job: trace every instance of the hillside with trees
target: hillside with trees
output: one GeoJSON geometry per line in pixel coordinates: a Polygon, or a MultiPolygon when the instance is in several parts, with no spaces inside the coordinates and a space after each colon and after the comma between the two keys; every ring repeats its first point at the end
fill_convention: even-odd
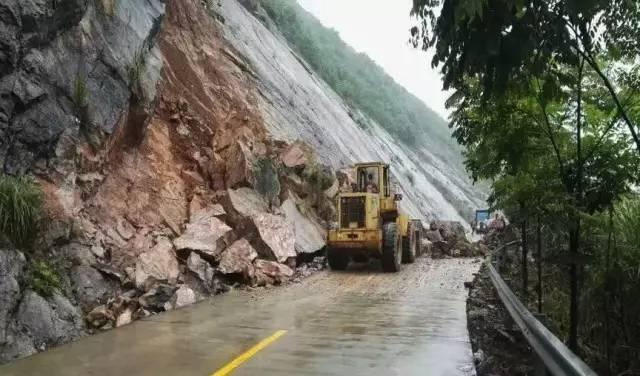
{"type": "Polygon", "coordinates": [[[294,50],[303,57],[318,75],[328,84],[352,107],[361,111],[383,127],[391,134],[408,146],[426,145],[437,155],[448,161],[460,161],[459,147],[451,137],[451,133],[446,122],[423,102],[397,83],[379,66],[364,53],[359,53],[343,41],[335,30],[328,29],[294,0],[262,0],[260,3],[294,50]]]}
{"type": "Polygon", "coordinates": [[[442,70],[445,87],[456,90],[447,103],[453,111],[451,124],[458,142],[465,147],[466,167],[474,179],[485,179],[492,182],[491,206],[506,213],[519,233],[522,244],[517,287],[522,299],[529,302],[532,310],[549,315],[559,336],[601,374],[638,374],[640,354],[639,334],[640,248],[637,235],[640,224],[638,185],[640,181],[640,65],[640,5],[634,1],[602,0],[585,1],[503,0],[488,2],[473,0],[424,0],[414,2],[413,13],[418,21],[412,33],[416,47],[435,50],[433,64],[442,70]],[[528,262],[531,258],[529,243],[535,251],[535,283],[530,283],[528,262]]]}

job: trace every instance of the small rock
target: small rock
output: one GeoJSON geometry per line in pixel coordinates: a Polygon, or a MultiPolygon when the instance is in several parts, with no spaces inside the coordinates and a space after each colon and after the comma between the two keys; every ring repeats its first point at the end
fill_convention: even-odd
{"type": "Polygon", "coordinates": [[[160,311],[164,310],[165,305],[172,297],[177,288],[176,287],[164,284],[161,284],[156,286],[143,295],[139,298],[139,302],[142,307],[148,309],[155,311],[160,311]]]}
{"type": "Polygon", "coordinates": [[[122,219],[117,222],[117,224],[116,229],[118,233],[123,239],[127,241],[131,239],[135,234],[135,229],[126,219],[122,219]]]}
{"type": "Polygon", "coordinates": [[[132,321],[133,313],[134,313],[132,309],[130,308],[126,308],[118,317],[114,326],[119,327],[130,324],[132,321]]]}
{"type": "Polygon", "coordinates": [[[91,247],[91,251],[93,254],[95,256],[99,258],[104,259],[106,255],[106,251],[105,250],[102,246],[97,245],[91,247]]]}
{"type": "Polygon", "coordinates": [[[86,315],[85,319],[89,326],[93,328],[98,329],[102,328],[108,323],[115,320],[113,313],[108,309],[106,305],[102,305],[95,308],[90,312],[86,315]]]}
{"type": "Polygon", "coordinates": [[[473,355],[475,365],[479,365],[481,364],[485,361],[486,357],[482,349],[478,349],[473,355]]]}
{"type": "Polygon", "coordinates": [[[192,289],[185,285],[183,285],[175,292],[170,301],[166,302],[164,306],[166,311],[174,309],[181,308],[186,306],[191,305],[197,302],[197,297],[195,293],[192,289]]]}

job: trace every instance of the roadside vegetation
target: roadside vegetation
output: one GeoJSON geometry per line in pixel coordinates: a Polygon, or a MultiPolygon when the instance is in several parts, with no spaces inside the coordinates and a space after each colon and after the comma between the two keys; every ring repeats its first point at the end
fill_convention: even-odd
{"type": "Polygon", "coordinates": [[[34,243],[40,229],[43,200],[41,189],[34,180],[28,177],[16,177],[4,175],[0,175],[0,246],[12,246],[24,250],[30,250],[34,243]]]}
{"type": "Polygon", "coordinates": [[[412,32],[414,46],[435,51],[433,64],[441,69],[445,88],[456,90],[446,104],[454,111],[451,120],[455,138],[465,148],[466,168],[475,180],[487,180],[492,183],[490,205],[507,213],[513,225],[518,227],[523,241],[518,284],[523,299],[529,301],[531,308],[548,314],[558,335],[602,374],[637,374],[640,370],[640,304],[636,301],[640,287],[640,197],[637,192],[640,181],[640,67],[640,7],[637,2],[619,0],[567,1],[535,0],[500,0],[489,3],[479,0],[417,0],[412,11],[418,22],[412,32]],[[529,269],[536,271],[537,277],[530,277],[529,269]]]}

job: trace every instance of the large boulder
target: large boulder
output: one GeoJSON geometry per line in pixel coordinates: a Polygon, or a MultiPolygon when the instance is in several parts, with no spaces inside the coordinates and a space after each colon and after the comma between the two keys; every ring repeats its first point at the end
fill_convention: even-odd
{"type": "Polygon", "coordinates": [[[252,217],[253,223],[258,232],[259,238],[256,242],[258,253],[264,257],[283,263],[289,259],[297,256],[295,248],[295,235],[293,225],[284,218],[284,217],[266,213],[261,213],[252,217]]]}
{"type": "Polygon", "coordinates": [[[281,209],[285,215],[287,220],[293,225],[295,233],[295,249],[297,253],[314,253],[326,246],[326,230],[312,217],[304,216],[299,210],[294,200],[290,198],[282,204],[281,209]]]}
{"type": "Polygon", "coordinates": [[[6,342],[6,333],[8,317],[14,310],[19,301],[21,292],[19,282],[24,270],[26,264],[26,260],[23,254],[19,251],[4,249],[0,249],[0,349],[6,342]]]}
{"type": "Polygon", "coordinates": [[[234,243],[227,249],[223,252],[218,269],[222,274],[242,274],[248,278],[254,273],[252,272],[253,266],[253,262],[258,256],[256,251],[246,239],[240,239],[234,243]]]}
{"type": "Polygon", "coordinates": [[[71,304],[68,299],[56,292],[51,298],[46,299],[32,291],[27,291],[24,295],[19,307],[16,317],[19,327],[26,331],[33,341],[34,345],[38,348],[53,346],[65,343],[80,336],[84,333],[84,325],[81,313],[79,309],[71,304]]]}
{"type": "Polygon", "coordinates": [[[233,240],[234,235],[232,229],[218,218],[216,216],[217,211],[205,209],[195,214],[192,221],[187,225],[183,234],[178,238],[173,241],[177,251],[196,251],[204,258],[212,262],[217,261],[222,252],[233,240]]]}
{"type": "Polygon", "coordinates": [[[173,245],[169,239],[160,236],[155,247],[141,254],[136,262],[135,275],[135,284],[139,289],[143,289],[150,283],[157,281],[165,281],[171,284],[175,284],[180,272],[178,263],[173,250],[173,245]]]}
{"type": "Polygon", "coordinates": [[[280,284],[289,280],[294,275],[294,271],[286,265],[271,261],[259,259],[254,262],[255,270],[255,284],[259,286],[265,286],[275,284],[280,284]]]}
{"type": "Polygon", "coordinates": [[[70,276],[73,292],[80,306],[85,312],[101,304],[105,304],[112,294],[114,287],[110,282],[106,280],[100,272],[92,267],[84,265],[80,265],[72,268],[70,276]]]}

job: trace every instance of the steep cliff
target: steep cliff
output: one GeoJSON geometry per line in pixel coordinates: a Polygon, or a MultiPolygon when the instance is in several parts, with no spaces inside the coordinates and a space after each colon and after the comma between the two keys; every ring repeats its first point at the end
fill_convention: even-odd
{"type": "Polygon", "coordinates": [[[0,161],[4,174],[30,174],[39,181],[46,199],[46,227],[35,251],[0,250],[0,361],[6,361],[54,346],[93,331],[121,326],[138,318],[187,305],[241,283],[256,286],[282,283],[323,265],[314,253],[324,247],[325,229],[335,210],[332,204],[340,180],[333,171],[363,160],[390,160],[408,199],[402,204],[418,218],[462,219],[432,182],[436,180],[461,201],[474,205],[478,197],[457,171],[451,171],[425,148],[417,152],[405,148],[376,124],[368,132],[359,128],[352,118],[354,111],[312,73],[277,34],[270,32],[235,0],[225,1],[222,5],[194,0],[142,1],[94,0],[12,1],[0,3],[0,161]],[[55,281],[54,291],[45,295],[33,281],[46,275],[55,281]],[[415,178],[411,184],[407,171],[415,178]]]}

